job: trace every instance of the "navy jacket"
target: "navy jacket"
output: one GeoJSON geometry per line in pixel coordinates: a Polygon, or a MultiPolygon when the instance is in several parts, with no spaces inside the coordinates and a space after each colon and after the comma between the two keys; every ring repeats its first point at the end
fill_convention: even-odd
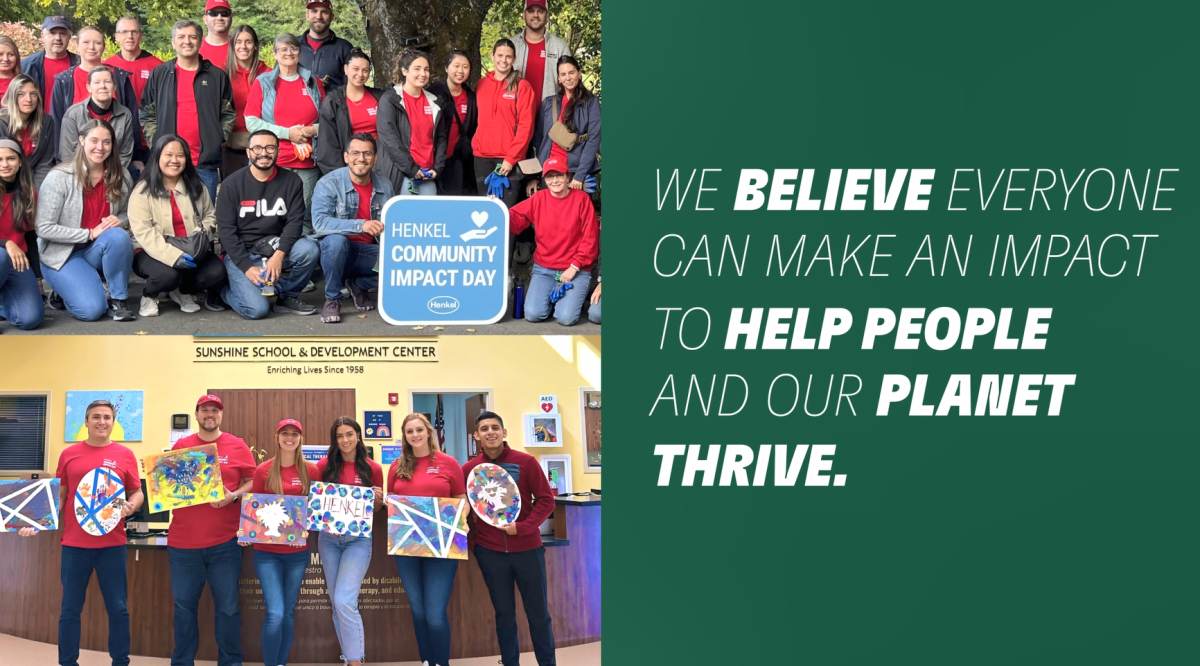
{"type": "Polygon", "coordinates": [[[338,87],[345,87],[346,77],[343,69],[353,47],[349,41],[339,37],[330,29],[328,36],[322,41],[319,49],[314,50],[308,40],[307,31],[299,37],[300,45],[299,65],[312,72],[315,77],[322,81],[327,93],[338,87]]]}
{"type": "MultiPolygon", "coordinates": [[[[600,150],[601,126],[600,105],[595,96],[591,96],[582,106],[577,106],[573,111],[576,134],[589,134],[585,142],[577,142],[568,155],[568,169],[574,174],[572,178],[581,182],[586,175],[594,173],[600,170],[597,160],[600,150]]],[[[554,106],[557,100],[560,112],[564,102],[562,97],[557,95],[543,100],[541,108],[536,121],[533,139],[539,161],[543,163],[549,158],[553,142],[547,135],[557,118],[554,106]]]]}
{"type": "MultiPolygon", "coordinates": [[[[43,100],[44,109],[50,110],[50,101],[46,96],[46,87],[44,63],[45,51],[39,51],[28,56],[21,61],[21,71],[32,78],[37,85],[43,100]]],[[[81,57],[76,54],[68,52],[69,61],[71,67],[77,66],[81,61],[81,57]]]]}

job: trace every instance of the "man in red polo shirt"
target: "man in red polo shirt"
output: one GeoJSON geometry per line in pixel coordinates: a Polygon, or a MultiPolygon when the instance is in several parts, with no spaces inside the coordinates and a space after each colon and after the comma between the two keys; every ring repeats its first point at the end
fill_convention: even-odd
{"type": "Polygon", "coordinates": [[[215,443],[225,492],[225,499],[207,504],[175,509],[168,536],[168,551],[174,607],[174,647],[172,664],[192,664],[199,646],[198,605],[206,581],[214,601],[216,642],[219,650],[218,664],[241,664],[242,660],[237,582],[240,574],[242,554],[236,536],[240,520],[240,497],[250,491],[256,466],[253,455],[243,439],[221,431],[223,404],[219,397],[211,394],[198,398],[195,413],[198,432],[181,439],[173,446],[174,450],[215,443]]]}
{"type": "Polygon", "coordinates": [[[228,51],[232,21],[232,11],[229,0],[207,0],[205,7],[204,22],[208,29],[208,35],[204,38],[200,48],[201,57],[211,62],[220,69],[225,69],[228,57],[228,51]]]}
{"type": "MultiPolygon", "coordinates": [[[[104,60],[104,64],[123,69],[131,74],[130,79],[138,106],[152,70],[163,63],[159,58],[141,48],[143,32],[138,18],[130,16],[120,18],[115,27],[115,36],[121,50],[104,60]]],[[[143,169],[145,160],[148,155],[148,146],[143,136],[138,136],[132,164],[138,172],[143,169]]],[[[136,180],[138,173],[130,171],[136,180]]]]}

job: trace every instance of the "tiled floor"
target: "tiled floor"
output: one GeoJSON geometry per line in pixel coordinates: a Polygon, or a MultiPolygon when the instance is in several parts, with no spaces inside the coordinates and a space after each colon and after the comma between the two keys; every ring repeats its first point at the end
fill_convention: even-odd
{"type": "MultiPolygon", "coordinates": [[[[57,647],[53,645],[35,642],[0,634],[0,653],[5,664],[50,665],[57,663],[57,647]]],[[[561,666],[601,666],[601,642],[587,644],[557,650],[557,663],[561,666]]],[[[107,654],[85,650],[79,660],[80,666],[108,666],[111,662],[107,654]]],[[[482,657],[452,661],[455,666],[493,666],[498,662],[498,657],[482,657]]],[[[166,666],[170,660],[163,658],[133,657],[131,666],[166,666]]],[[[370,666],[420,666],[419,662],[398,662],[378,663],[372,662],[370,666]]],[[[521,656],[521,666],[536,666],[536,660],[531,652],[521,656]]],[[[207,661],[197,661],[196,666],[214,666],[215,662],[207,661]]],[[[316,666],[293,663],[288,666],[316,666]]]]}

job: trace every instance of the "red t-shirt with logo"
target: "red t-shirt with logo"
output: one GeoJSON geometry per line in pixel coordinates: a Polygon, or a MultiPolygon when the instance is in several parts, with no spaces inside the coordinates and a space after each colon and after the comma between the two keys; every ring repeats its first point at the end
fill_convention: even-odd
{"type": "MultiPolygon", "coordinates": [[[[269,460],[257,466],[253,478],[252,493],[261,494],[276,494],[300,496],[307,496],[310,491],[309,487],[302,485],[296,467],[292,466],[281,467],[281,475],[282,493],[277,493],[267,487],[266,482],[270,468],[274,464],[274,460],[269,460]]],[[[254,544],[254,549],[266,552],[285,554],[300,552],[305,549],[279,544],[254,544]]],[[[316,465],[300,460],[306,466],[309,482],[320,480],[316,465]]],[[[316,534],[311,534],[309,538],[315,538],[316,534]]],[[[297,450],[297,457],[301,454],[297,450]]]]}
{"type": "Polygon", "coordinates": [[[226,68],[228,57],[228,50],[229,44],[215,45],[210,43],[207,37],[202,40],[201,48],[199,49],[201,57],[210,61],[217,67],[223,70],[226,68]]]}
{"type": "MultiPolygon", "coordinates": [[[[318,113],[302,79],[298,77],[292,81],[287,81],[280,77],[276,81],[276,94],[273,120],[262,118],[263,92],[262,87],[262,79],[257,79],[250,92],[244,115],[262,119],[285,128],[311,125],[316,122],[318,113]]],[[[298,169],[315,168],[315,162],[311,156],[305,160],[297,160],[293,143],[286,139],[281,139],[277,161],[277,166],[298,169]]]]}
{"type": "MultiPolygon", "coordinates": [[[[339,474],[339,478],[333,483],[358,486],[383,488],[383,474],[382,467],[373,460],[368,460],[373,475],[369,485],[361,479],[354,464],[343,460],[339,474]]],[[[316,464],[317,473],[313,480],[322,482],[329,458],[325,458],[316,464]]]]}
{"type": "MultiPolygon", "coordinates": [[[[358,196],[359,203],[356,213],[356,219],[367,220],[373,219],[371,216],[371,204],[373,196],[373,183],[369,183],[365,185],[361,185],[352,181],[358,196]]],[[[370,234],[361,234],[351,235],[348,239],[352,242],[362,244],[372,244],[376,242],[376,238],[370,234]]]]}
{"type": "MultiPolygon", "coordinates": [[[[219,509],[207,503],[173,510],[168,536],[168,547],[190,549],[209,548],[234,539],[239,528],[241,501],[235,501],[219,509]]],[[[234,493],[242,484],[244,479],[253,478],[256,472],[256,465],[249,447],[241,438],[223,432],[214,442],[205,442],[196,433],[180,439],[171,449],[176,450],[216,443],[223,485],[227,493],[234,493]]]]}
{"type": "Polygon", "coordinates": [[[98,226],[102,220],[111,214],[111,207],[107,195],[107,189],[104,179],[102,179],[94,186],[90,192],[84,192],[83,199],[83,209],[81,219],[81,229],[92,229],[98,226]]]}
{"type": "Polygon", "coordinates": [[[351,124],[351,136],[364,132],[370,133],[374,137],[378,138],[377,122],[378,101],[368,92],[364,92],[363,97],[357,102],[350,100],[348,96],[346,100],[351,124]]]}
{"type": "Polygon", "coordinates": [[[164,62],[157,57],[142,51],[143,56],[133,60],[125,60],[119,52],[102,62],[107,65],[125,70],[130,74],[130,81],[139,104],[144,90],[152,70],[164,62]]]}
{"type": "MultiPolygon", "coordinates": [[[[125,545],[127,541],[123,522],[103,536],[95,536],[85,531],[80,525],[75,506],[80,482],[86,479],[89,487],[93,487],[95,475],[91,472],[99,467],[110,470],[124,485],[126,499],[141,489],[138,462],[132,451],[124,445],[114,443],[104,446],[91,446],[86,441],[74,444],[63,451],[59,458],[56,476],[67,491],[67,501],[60,511],[61,543],[66,546],[93,549],[125,545]]],[[[98,510],[97,514],[102,520],[111,511],[121,511],[114,504],[110,503],[98,510]]]]}
{"type": "MultiPolygon", "coordinates": [[[[453,97],[453,111],[460,122],[465,122],[468,106],[468,98],[465,88],[461,94],[453,97]]],[[[460,137],[459,122],[455,122],[452,117],[450,124],[449,138],[446,152],[447,156],[452,155],[458,143],[460,137]]]]}
{"type": "Polygon", "coordinates": [[[394,461],[389,469],[388,475],[390,488],[389,494],[428,497],[453,497],[465,495],[465,478],[460,464],[450,455],[442,452],[437,452],[432,463],[429,456],[422,456],[417,460],[412,479],[406,480],[394,475],[401,459],[394,461]]]}
{"type": "Polygon", "coordinates": [[[43,101],[44,109],[49,111],[51,102],[53,98],[53,91],[57,75],[68,70],[70,66],[70,62],[69,55],[59,58],[52,58],[47,55],[44,59],[45,91],[45,98],[43,101]]]}
{"type": "Polygon", "coordinates": [[[432,167],[434,158],[434,128],[432,110],[428,100],[423,93],[418,97],[412,97],[406,91],[402,91],[406,113],[410,123],[411,131],[409,146],[409,152],[415,164],[422,168],[428,169],[432,167]]]}
{"type": "Polygon", "coordinates": [[[87,89],[87,81],[89,72],[84,71],[82,67],[76,66],[72,75],[74,86],[74,92],[71,104],[76,104],[85,99],[90,95],[87,89]]]}
{"type": "Polygon", "coordinates": [[[201,147],[201,138],[195,94],[195,80],[198,70],[192,71],[185,70],[176,64],[177,90],[176,120],[177,124],[176,133],[188,143],[193,166],[197,164],[201,147]]]}
{"type": "Polygon", "coordinates": [[[544,83],[546,59],[545,39],[540,42],[536,43],[527,43],[528,48],[526,66],[523,78],[530,82],[534,95],[534,108],[540,108],[544,83]]]}

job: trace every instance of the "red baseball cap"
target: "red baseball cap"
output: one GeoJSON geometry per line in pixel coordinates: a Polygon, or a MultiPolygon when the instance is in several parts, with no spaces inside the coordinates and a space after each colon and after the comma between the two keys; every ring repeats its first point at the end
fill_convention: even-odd
{"type": "Polygon", "coordinates": [[[525,7],[527,9],[532,6],[539,6],[543,8],[543,9],[547,9],[547,5],[546,0],[526,0],[525,7]]]}
{"type": "Polygon", "coordinates": [[[215,403],[219,408],[223,410],[223,405],[222,401],[217,395],[207,394],[198,399],[196,406],[197,409],[207,403],[215,403]]]}
{"type": "Polygon", "coordinates": [[[543,164],[543,174],[553,172],[557,172],[565,174],[568,173],[566,162],[560,158],[552,157],[543,164]]]}
{"type": "Polygon", "coordinates": [[[232,14],[232,9],[228,0],[207,0],[205,7],[205,12],[209,11],[215,8],[221,8],[229,10],[232,14]]]}
{"type": "Polygon", "coordinates": [[[327,8],[332,9],[330,0],[312,0],[306,4],[306,9],[310,9],[316,7],[323,7],[327,8]]]}
{"type": "Polygon", "coordinates": [[[292,419],[284,419],[279,422],[277,429],[277,433],[283,429],[286,426],[290,425],[296,427],[303,434],[303,429],[301,424],[298,420],[292,419]]]}

